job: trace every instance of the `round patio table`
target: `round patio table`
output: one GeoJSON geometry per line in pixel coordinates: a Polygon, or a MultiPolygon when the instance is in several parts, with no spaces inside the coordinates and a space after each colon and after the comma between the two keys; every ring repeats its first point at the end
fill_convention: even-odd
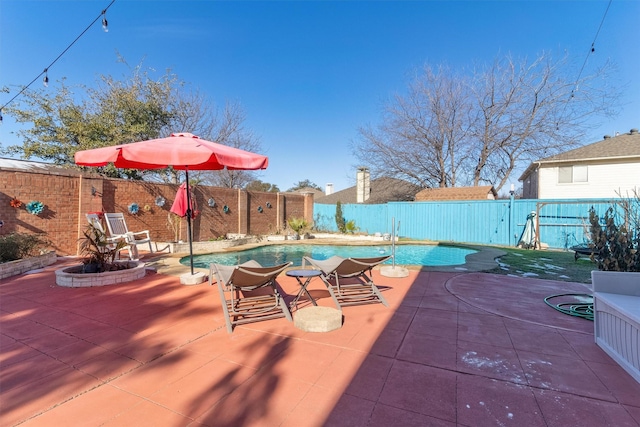
{"type": "Polygon", "coordinates": [[[291,309],[295,306],[297,307],[297,303],[301,296],[305,293],[314,306],[318,306],[316,302],[307,289],[307,287],[310,282],[314,277],[318,277],[322,275],[322,272],[319,270],[315,270],[311,269],[307,270],[300,269],[298,270],[291,270],[286,272],[286,275],[290,277],[295,277],[297,281],[300,286],[300,290],[290,304],[291,309]]]}

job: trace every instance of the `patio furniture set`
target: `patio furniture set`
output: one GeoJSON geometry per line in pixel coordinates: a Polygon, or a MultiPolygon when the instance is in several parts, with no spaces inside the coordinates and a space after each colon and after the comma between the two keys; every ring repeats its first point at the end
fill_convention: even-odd
{"type": "MultiPolygon", "coordinates": [[[[277,277],[291,266],[291,262],[274,266],[263,266],[253,260],[234,266],[223,265],[214,263],[210,264],[209,284],[217,283],[228,332],[232,332],[234,326],[269,319],[284,317],[292,321],[291,309],[296,309],[301,297],[305,296],[317,308],[317,303],[307,288],[313,277],[319,277],[325,285],[336,307],[341,323],[341,309],[345,306],[372,303],[388,304],[377,285],[373,282],[371,272],[374,267],[388,260],[391,256],[384,256],[369,258],[346,258],[334,256],[323,261],[304,256],[302,268],[287,271],[285,275],[296,278],[300,287],[298,292],[288,304],[285,300],[285,295],[277,281],[277,277]]],[[[103,224],[103,219],[108,231],[107,249],[112,249],[120,241],[125,241],[129,260],[139,260],[138,245],[148,245],[150,253],[155,252],[148,230],[129,232],[124,215],[120,213],[86,214],[88,222],[106,235],[103,224]]]]}
{"type": "MultiPolygon", "coordinates": [[[[319,307],[307,288],[313,277],[319,277],[326,286],[338,310],[328,313],[337,315],[341,326],[342,314],[342,307],[359,304],[378,303],[389,306],[378,286],[373,282],[371,272],[373,268],[390,258],[389,256],[370,258],[346,258],[334,256],[326,260],[317,260],[307,256],[303,260],[303,269],[290,270],[286,274],[297,279],[300,289],[288,304],[285,299],[285,294],[277,282],[277,276],[291,266],[290,262],[271,267],[264,267],[253,260],[234,266],[230,266],[213,263],[210,265],[209,284],[217,283],[228,333],[233,333],[234,326],[264,320],[285,317],[289,322],[293,320],[291,310],[296,309],[300,299],[304,294],[314,306],[305,309],[324,314],[327,307],[319,307]],[[307,262],[314,269],[305,269],[307,262]]],[[[329,324],[337,326],[335,322],[329,320],[329,324]]]]}

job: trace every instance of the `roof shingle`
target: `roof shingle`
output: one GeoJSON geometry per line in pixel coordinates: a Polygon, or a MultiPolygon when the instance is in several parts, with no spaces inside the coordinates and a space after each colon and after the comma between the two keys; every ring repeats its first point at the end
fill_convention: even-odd
{"type": "Polygon", "coordinates": [[[497,193],[493,186],[475,186],[473,187],[455,187],[433,188],[425,189],[416,194],[416,201],[453,200],[485,200],[497,198],[497,193]]]}
{"type": "Polygon", "coordinates": [[[632,129],[630,133],[621,134],[614,137],[606,137],[601,141],[545,158],[539,161],[540,163],[549,162],[598,159],[612,159],[617,158],[640,157],[640,134],[636,129],[632,129]]]}
{"type": "MultiPolygon", "coordinates": [[[[418,186],[403,180],[389,177],[381,177],[370,181],[370,192],[369,199],[364,202],[366,204],[380,204],[392,201],[413,201],[416,193],[422,189],[418,186]]],[[[313,202],[323,204],[335,204],[339,201],[343,204],[357,204],[357,187],[353,186],[344,190],[339,191],[332,194],[316,198],[313,202]]]]}

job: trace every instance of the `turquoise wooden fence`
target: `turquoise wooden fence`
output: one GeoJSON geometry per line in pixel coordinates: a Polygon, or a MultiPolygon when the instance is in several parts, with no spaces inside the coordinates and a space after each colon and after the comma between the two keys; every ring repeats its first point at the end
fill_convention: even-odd
{"type": "MultiPolygon", "coordinates": [[[[516,246],[525,227],[527,216],[534,211],[536,215],[536,228],[540,242],[556,249],[567,249],[574,245],[586,243],[589,239],[589,209],[593,206],[601,217],[609,206],[618,206],[613,200],[589,199],[571,200],[501,199],[499,200],[428,202],[394,202],[376,205],[348,204],[342,205],[343,218],[348,221],[353,219],[360,232],[369,233],[392,234],[393,221],[395,221],[397,235],[411,239],[458,243],[468,243],[507,246],[516,246]]],[[[318,230],[337,231],[335,219],[336,206],[316,203],[314,207],[314,215],[315,225],[318,230]]]]}

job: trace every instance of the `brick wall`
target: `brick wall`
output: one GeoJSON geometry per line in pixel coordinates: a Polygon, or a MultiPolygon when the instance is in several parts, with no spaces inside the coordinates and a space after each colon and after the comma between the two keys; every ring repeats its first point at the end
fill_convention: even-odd
{"type": "Polygon", "coordinates": [[[0,230],[1,235],[16,232],[39,234],[45,234],[48,239],[52,241],[52,248],[59,254],[75,254],[77,250],[78,234],[79,189],[80,182],[77,176],[70,176],[42,173],[30,173],[1,170],[0,175],[0,219],[5,223],[0,230]],[[31,201],[41,201],[46,207],[40,215],[32,215],[26,211],[25,204],[31,201]],[[10,202],[14,197],[22,202],[21,208],[14,208],[10,206],[10,202]]]}
{"type": "MultiPolygon", "coordinates": [[[[0,173],[0,218],[4,223],[0,234],[8,234],[12,232],[31,233],[44,233],[52,243],[52,248],[60,255],[72,255],[77,253],[78,241],[87,223],[84,215],[89,212],[124,212],[130,231],[149,230],[153,241],[164,241],[187,240],[186,220],[168,214],[179,186],[118,179],[109,179],[72,172],[67,173],[31,172],[3,169],[0,173]],[[45,204],[45,211],[39,215],[28,214],[24,205],[33,199],[45,204]],[[132,203],[137,203],[141,209],[137,215],[128,214],[128,206],[132,203]],[[22,201],[23,206],[17,209],[10,206],[10,202],[14,197],[22,201]],[[156,206],[156,199],[161,195],[166,201],[164,206],[156,206]]],[[[259,235],[273,233],[284,228],[287,218],[303,216],[309,221],[313,221],[313,196],[305,194],[248,192],[243,190],[203,186],[197,186],[193,192],[199,213],[192,223],[194,241],[207,241],[231,233],[259,235]],[[213,199],[214,207],[209,206],[209,199],[213,199]]]]}

